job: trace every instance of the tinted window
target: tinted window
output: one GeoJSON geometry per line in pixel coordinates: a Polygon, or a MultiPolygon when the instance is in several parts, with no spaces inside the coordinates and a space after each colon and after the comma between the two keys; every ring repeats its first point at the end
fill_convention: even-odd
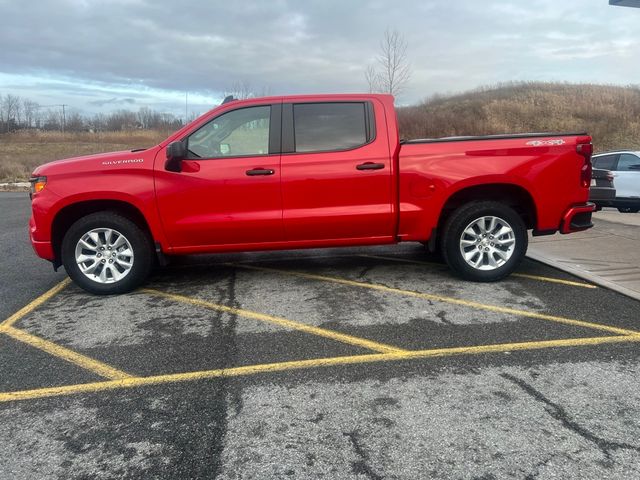
{"type": "Polygon", "coordinates": [[[192,157],[203,158],[214,158],[234,156],[259,155],[269,154],[269,140],[270,106],[260,106],[239,109],[225,113],[205,125],[188,137],[188,148],[192,157]]]}
{"type": "Polygon", "coordinates": [[[610,170],[614,169],[615,160],[617,155],[608,155],[606,156],[598,157],[593,159],[592,163],[594,167],[602,169],[610,170]]]}
{"type": "Polygon", "coordinates": [[[297,104],[293,106],[294,116],[295,152],[306,152],[340,150],[348,149],[367,144],[367,138],[365,118],[366,112],[364,103],[319,103],[317,104],[297,104]]]}
{"type": "Polygon", "coordinates": [[[621,154],[618,163],[617,171],[640,171],[640,158],[632,154],[621,154]]]}

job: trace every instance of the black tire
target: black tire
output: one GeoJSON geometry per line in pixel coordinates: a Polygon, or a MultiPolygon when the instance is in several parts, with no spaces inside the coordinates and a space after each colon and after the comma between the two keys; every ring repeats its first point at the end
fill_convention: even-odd
{"type": "MultiPolygon", "coordinates": [[[[441,252],[448,266],[459,276],[468,280],[480,282],[491,282],[499,280],[512,273],[525,256],[528,244],[527,229],[521,217],[511,208],[495,201],[480,201],[465,204],[455,210],[447,220],[444,227],[441,244],[441,252]],[[474,222],[489,216],[499,218],[510,227],[515,241],[509,258],[500,265],[492,267],[488,264],[488,254],[478,253],[484,260],[482,265],[477,268],[467,263],[461,250],[461,245],[465,229],[474,222]]],[[[471,253],[475,247],[469,246],[467,252],[471,253]]],[[[470,238],[465,235],[465,239],[470,238]]]]}
{"type": "Polygon", "coordinates": [[[143,283],[149,274],[154,264],[154,250],[151,240],[146,232],[139,225],[115,212],[106,211],[90,214],[77,220],[68,230],[63,239],[61,250],[62,262],[68,274],[75,283],[86,291],[100,295],[118,294],[131,291],[143,283]],[[122,279],[108,283],[101,283],[90,278],[81,271],[76,261],[76,245],[85,234],[95,229],[107,228],[115,230],[125,237],[129,243],[133,252],[133,257],[131,267],[122,279]]]}

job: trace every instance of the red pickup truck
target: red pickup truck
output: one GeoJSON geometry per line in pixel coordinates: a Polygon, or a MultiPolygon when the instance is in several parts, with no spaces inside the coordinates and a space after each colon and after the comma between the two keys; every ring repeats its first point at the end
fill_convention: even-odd
{"type": "Polygon", "coordinates": [[[143,282],[156,262],[164,264],[169,255],[220,252],[390,244],[400,242],[423,242],[431,251],[440,250],[451,269],[465,279],[493,282],[510,274],[526,254],[528,228],[536,235],[573,232],[590,228],[593,204],[588,203],[591,169],[592,138],[585,134],[544,133],[400,141],[392,96],[386,95],[315,95],[229,100],[151,148],[75,158],[47,163],[33,171],[30,237],[37,255],[63,267],[78,285],[95,294],[127,292],[143,282]]]}

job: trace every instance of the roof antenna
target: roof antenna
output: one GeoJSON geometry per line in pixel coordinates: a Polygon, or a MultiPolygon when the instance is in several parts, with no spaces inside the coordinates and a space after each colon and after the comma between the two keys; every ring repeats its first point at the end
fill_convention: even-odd
{"type": "Polygon", "coordinates": [[[233,96],[234,95],[229,95],[225,97],[222,103],[222,105],[233,101],[236,100],[233,96]]]}

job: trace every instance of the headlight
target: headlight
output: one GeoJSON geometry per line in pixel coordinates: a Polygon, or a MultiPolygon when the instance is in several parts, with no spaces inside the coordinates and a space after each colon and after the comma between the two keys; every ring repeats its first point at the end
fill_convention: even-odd
{"type": "Polygon", "coordinates": [[[41,191],[45,188],[47,181],[47,177],[43,176],[40,176],[36,177],[32,177],[29,179],[30,185],[30,194],[32,197],[32,195],[41,191]]]}

